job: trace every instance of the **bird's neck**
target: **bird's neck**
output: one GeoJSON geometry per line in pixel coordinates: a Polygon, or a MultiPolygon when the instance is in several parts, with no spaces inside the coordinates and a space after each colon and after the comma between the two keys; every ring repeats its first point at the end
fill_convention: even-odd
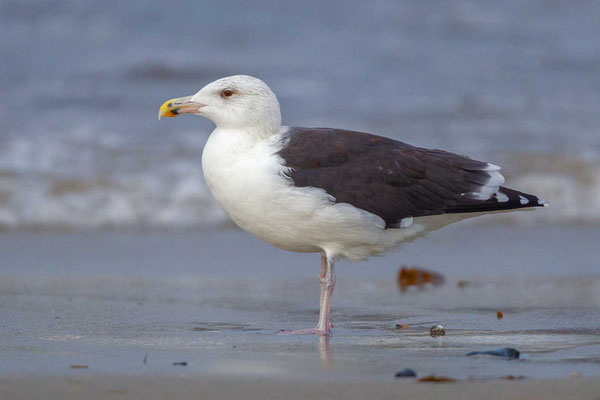
{"type": "Polygon", "coordinates": [[[277,141],[279,135],[283,128],[280,126],[277,130],[267,129],[262,127],[226,128],[217,126],[211,135],[209,141],[218,148],[220,153],[225,152],[232,154],[236,154],[253,152],[257,146],[269,145],[277,141]]]}
{"type": "Polygon", "coordinates": [[[221,140],[236,146],[240,149],[248,149],[258,144],[271,141],[282,129],[280,120],[274,121],[264,120],[258,123],[241,127],[217,124],[216,128],[210,136],[219,136],[221,140]]]}
{"type": "Polygon", "coordinates": [[[254,140],[264,140],[278,133],[281,128],[281,114],[279,110],[278,103],[276,105],[259,110],[254,110],[253,112],[249,112],[242,118],[229,117],[225,115],[214,116],[210,118],[215,124],[218,131],[229,131],[244,132],[254,140]]]}

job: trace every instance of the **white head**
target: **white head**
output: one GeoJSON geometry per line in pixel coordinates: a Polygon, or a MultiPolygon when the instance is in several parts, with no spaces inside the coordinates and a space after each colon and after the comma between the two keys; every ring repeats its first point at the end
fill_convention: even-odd
{"type": "Polygon", "coordinates": [[[271,90],[262,80],[247,75],[236,75],[223,78],[208,84],[195,95],[171,100],[164,103],[159,112],[159,117],[173,117],[186,113],[196,114],[207,118],[214,122],[218,128],[227,129],[237,129],[250,128],[272,133],[276,132],[281,127],[281,116],[279,104],[275,95],[271,90]]]}

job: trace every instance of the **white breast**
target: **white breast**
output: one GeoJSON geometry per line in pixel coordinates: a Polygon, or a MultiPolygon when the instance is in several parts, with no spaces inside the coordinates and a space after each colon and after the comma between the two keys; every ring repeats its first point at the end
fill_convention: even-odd
{"type": "Polygon", "coordinates": [[[290,251],[303,252],[325,252],[332,256],[341,256],[352,260],[363,259],[371,255],[380,254],[404,241],[409,240],[426,232],[427,228],[417,217],[414,223],[405,229],[384,229],[385,222],[377,216],[344,203],[337,204],[323,189],[294,187],[292,180],[285,176],[286,169],[282,164],[282,160],[276,153],[282,147],[281,137],[288,128],[284,128],[280,133],[269,138],[257,139],[253,132],[217,129],[212,133],[204,148],[202,162],[204,175],[209,188],[218,203],[234,222],[243,229],[276,246],[290,251]]]}
{"type": "Polygon", "coordinates": [[[268,242],[287,250],[303,252],[316,252],[321,251],[315,244],[303,237],[294,219],[310,219],[316,207],[314,199],[310,204],[300,201],[292,195],[293,189],[286,178],[282,175],[284,168],[275,154],[278,150],[276,138],[254,140],[251,132],[216,129],[211,135],[204,148],[202,162],[204,175],[209,188],[218,203],[234,222],[243,229],[268,242]]]}

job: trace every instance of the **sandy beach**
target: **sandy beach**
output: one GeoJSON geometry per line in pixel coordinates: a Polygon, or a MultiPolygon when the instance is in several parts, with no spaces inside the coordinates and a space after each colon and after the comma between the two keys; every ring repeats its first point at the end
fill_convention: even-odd
{"type": "Polygon", "coordinates": [[[0,384],[6,398],[21,400],[62,399],[66,400],[77,399],[164,399],[168,398],[185,399],[210,399],[223,400],[243,397],[249,400],[276,399],[365,399],[369,398],[394,399],[400,398],[413,399],[445,399],[449,400],[470,398],[530,400],[535,399],[558,399],[587,400],[596,398],[600,392],[600,384],[597,379],[563,379],[536,381],[505,381],[438,384],[427,384],[396,382],[363,383],[359,382],[312,382],[260,379],[209,379],[183,375],[167,377],[162,376],[150,377],[112,376],[45,378],[25,379],[0,379],[0,384]]]}
{"type": "Polygon", "coordinates": [[[202,232],[5,233],[1,235],[0,323],[0,385],[9,398],[75,398],[84,393],[87,398],[222,398],[242,394],[253,398],[319,398],[362,398],[373,392],[384,397],[401,394],[411,398],[459,398],[466,393],[474,397],[548,398],[550,394],[565,393],[571,398],[587,398],[598,391],[600,277],[597,258],[593,257],[600,231],[593,227],[520,227],[465,223],[432,234],[429,238],[407,245],[401,252],[361,263],[340,263],[333,312],[334,331],[331,338],[279,335],[279,330],[309,327],[317,321],[319,256],[279,251],[240,231],[202,232]],[[399,291],[397,273],[402,265],[422,267],[444,275],[444,284],[399,291]],[[417,383],[414,378],[394,378],[396,371],[410,367],[421,378],[432,374],[457,380],[449,384],[417,383]],[[467,352],[512,347],[522,352],[518,361],[491,356],[466,356],[467,352]],[[439,324],[446,328],[446,336],[430,337],[429,327],[439,324]],[[507,375],[521,379],[506,382],[507,375]]]}

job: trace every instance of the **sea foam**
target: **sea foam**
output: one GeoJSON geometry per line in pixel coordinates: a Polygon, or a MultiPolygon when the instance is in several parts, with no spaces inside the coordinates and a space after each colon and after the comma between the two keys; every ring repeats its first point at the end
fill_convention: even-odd
{"type": "MultiPolygon", "coordinates": [[[[201,166],[201,153],[207,134],[195,132],[181,132],[174,135],[142,139],[139,135],[130,137],[108,132],[99,134],[81,128],[65,134],[16,136],[5,138],[0,144],[0,229],[73,230],[120,229],[206,229],[218,226],[234,226],[213,199],[204,182],[201,166]]],[[[483,223],[562,224],[577,223],[600,224],[600,165],[596,162],[582,159],[530,154],[507,157],[503,170],[509,187],[537,195],[550,203],[550,207],[532,212],[509,213],[481,219],[483,223]]]]}

